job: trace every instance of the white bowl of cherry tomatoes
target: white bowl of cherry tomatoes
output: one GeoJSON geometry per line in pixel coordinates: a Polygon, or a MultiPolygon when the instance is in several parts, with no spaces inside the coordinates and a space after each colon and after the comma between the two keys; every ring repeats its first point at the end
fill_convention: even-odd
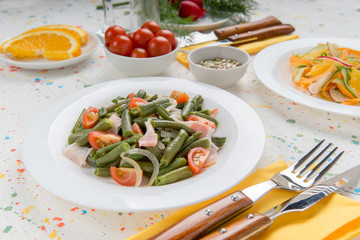
{"type": "Polygon", "coordinates": [[[150,76],[159,75],[162,73],[175,61],[177,52],[179,48],[177,41],[173,33],[169,30],[163,29],[154,21],[148,21],[143,24],[141,28],[132,33],[127,33],[121,26],[115,25],[108,28],[105,33],[105,52],[107,57],[114,67],[126,75],[131,77],[140,76],[150,76]]]}

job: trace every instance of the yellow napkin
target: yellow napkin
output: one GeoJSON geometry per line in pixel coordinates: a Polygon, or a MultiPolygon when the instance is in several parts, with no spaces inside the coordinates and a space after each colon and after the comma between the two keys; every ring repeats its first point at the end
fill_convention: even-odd
{"type": "MultiPolygon", "coordinates": [[[[285,214],[277,218],[269,229],[257,239],[276,240],[282,239],[301,240],[339,240],[347,239],[360,234],[360,203],[354,200],[335,193],[323,199],[314,206],[303,212],[297,212],[285,214]]],[[[285,161],[279,161],[263,169],[257,170],[236,186],[228,191],[212,199],[193,205],[183,208],[159,222],[126,240],[144,240],[158,233],[169,226],[177,222],[193,212],[204,207],[208,204],[237,190],[240,190],[252,185],[265,181],[271,178],[273,174],[287,168],[285,161]]],[[[293,196],[297,194],[291,191],[279,189],[274,189],[257,202],[248,210],[238,217],[242,217],[248,213],[255,212],[262,213],[293,196]]]]}
{"type": "MultiPolygon", "coordinates": [[[[299,36],[297,35],[282,35],[284,36],[280,36],[267,39],[250,43],[238,45],[237,47],[249,53],[249,54],[253,54],[256,53],[265,48],[276,43],[299,38],[299,36]]],[[[189,67],[188,61],[187,58],[187,54],[183,52],[178,52],[177,57],[176,59],[187,67],[189,67]]],[[[199,44],[181,48],[182,50],[186,51],[190,51],[200,47],[205,46],[211,43],[216,42],[214,41],[210,41],[212,42],[208,42],[201,44],[199,44]]]]}

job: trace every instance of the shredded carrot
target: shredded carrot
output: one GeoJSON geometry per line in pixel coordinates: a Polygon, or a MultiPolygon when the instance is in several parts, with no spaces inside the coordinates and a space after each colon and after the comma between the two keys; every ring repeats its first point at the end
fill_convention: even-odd
{"type": "Polygon", "coordinates": [[[327,47],[316,48],[302,55],[298,55],[294,53],[289,57],[290,66],[294,67],[292,74],[292,78],[293,80],[296,74],[302,74],[301,76],[297,76],[295,84],[298,86],[299,90],[308,90],[309,86],[320,80],[322,85],[314,85],[315,89],[319,86],[318,96],[329,101],[338,102],[343,101],[342,104],[351,105],[360,105],[360,92],[351,84],[355,84],[355,80],[351,81],[353,74],[348,74],[350,73],[360,66],[360,51],[349,48],[340,47],[335,44],[325,44],[327,47]],[[334,88],[341,93],[346,101],[340,100],[335,101],[329,92],[334,88]],[[296,73],[296,68],[302,65],[306,65],[306,69],[301,72],[296,73]],[[328,47],[331,47],[334,52],[338,53],[336,58],[333,58],[330,54],[328,47]],[[324,58],[318,58],[321,56],[331,56],[324,58]],[[331,78],[327,79],[328,75],[331,78]],[[341,69],[348,69],[345,71],[341,69]]]}

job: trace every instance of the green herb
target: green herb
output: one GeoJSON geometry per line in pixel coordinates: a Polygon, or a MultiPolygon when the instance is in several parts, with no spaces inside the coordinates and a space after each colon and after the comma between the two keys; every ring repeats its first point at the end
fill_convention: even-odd
{"type": "MultiPolygon", "coordinates": [[[[206,14],[212,18],[216,19],[220,19],[229,18],[233,24],[244,22],[249,20],[249,17],[252,11],[257,7],[257,3],[253,0],[203,0],[204,7],[206,10],[206,14]]],[[[178,16],[179,7],[180,1],[176,0],[172,3],[172,1],[164,0],[159,0],[159,4],[160,18],[161,22],[165,23],[176,24],[190,24],[197,23],[191,18],[182,18],[178,16]]]]}

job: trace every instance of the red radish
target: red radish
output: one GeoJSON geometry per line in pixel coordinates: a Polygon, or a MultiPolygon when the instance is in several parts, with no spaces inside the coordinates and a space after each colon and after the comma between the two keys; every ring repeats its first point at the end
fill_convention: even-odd
{"type": "Polygon", "coordinates": [[[183,1],[180,3],[179,12],[179,16],[183,18],[190,17],[190,16],[194,19],[192,20],[196,20],[199,18],[204,16],[204,11],[195,3],[191,1],[183,1]]]}
{"type": "Polygon", "coordinates": [[[203,1],[201,0],[182,0],[184,1],[188,1],[193,2],[199,6],[204,12],[205,10],[203,8],[203,1]]]}

